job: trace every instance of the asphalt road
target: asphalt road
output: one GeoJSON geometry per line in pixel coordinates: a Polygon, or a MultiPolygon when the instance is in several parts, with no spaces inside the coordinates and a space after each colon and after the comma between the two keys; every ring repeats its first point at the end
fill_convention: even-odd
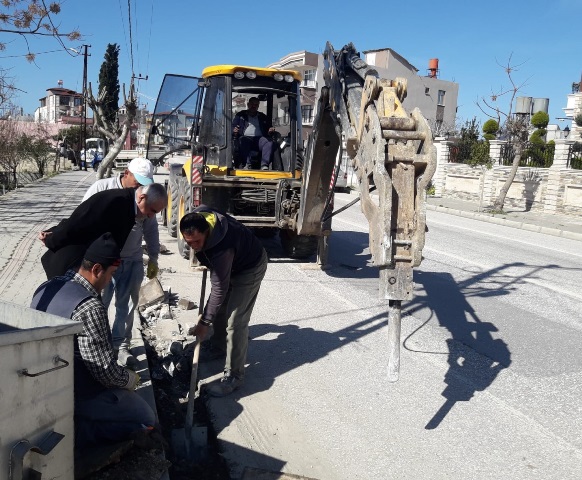
{"type": "MultiPolygon", "coordinates": [[[[582,381],[579,347],[582,337],[580,280],[582,275],[581,243],[433,212],[428,215],[429,232],[422,265],[415,274],[415,300],[404,304],[401,379],[394,384],[387,382],[386,305],[377,299],[377,270],[370,265],[366,221],[357,206],[335,217],[329,271],[310,270],[277,255],[277,245],[268,245],[271,261],[253,318],[246,387],[232,399],[210,401],[221,440],[234,467],[233,479],[245,463],[321,479],[531,479],[582,479],[582,440],[579,434],[582,416],[579,394],[582,381]]],[[[335,206],[341,206],[354,196],[338,194],[335,206]]]]}
{"type": "MultiPolygon", "coordinates": [[[[377,270],[370,265],[366,221],[356,206],[334,218],[329,271],[315,270],[284,257],[276,240],[265,241],[271,260],[253,316],[245,387],[228,398],[208,400],[215,428],[236,479],[245,465],[303,475],[323,480],[354,479],[582,479],[582,404],[579,398],[582,383],[580,345],[582,341],[581,299],[582,261],[579,242],[527,232],[430,211],[424,261],[415,273],[415,300],[404,304],[400,381],[387,382],[386,305],[377,299],[377,270]]],[[[0,299],[26,305],[44,277],[39,259],[45,248],[36,240],[37,232],[69,214],[93,179],[92,173],[68,172],[0,198],[0,299]]],[[[160,257],[164,285],[172,285],[172,291],[196,299],[200,273],[191,272],[176,253],[160,257]]],[[[203,365],[201,377],[219,374],[221,364],[203,365]]],[[[175,252],[175,241],[162,232],[162,241],[175,252]]],[[[341,206],[354,196],[338,194],[335,205],[341,206]]]]}

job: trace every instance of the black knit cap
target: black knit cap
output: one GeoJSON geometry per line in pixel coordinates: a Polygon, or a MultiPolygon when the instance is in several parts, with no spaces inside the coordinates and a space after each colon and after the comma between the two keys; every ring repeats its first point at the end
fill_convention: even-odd
{"type": "Polygon", "coordinates": [[[99,263],[105,268],[113,265],[117,266],[121,264],[120,254],[120,250],[111,233],[107,232],[99,237],[91,243],[84,256],[85,259],[94,263],[99,263]]]}

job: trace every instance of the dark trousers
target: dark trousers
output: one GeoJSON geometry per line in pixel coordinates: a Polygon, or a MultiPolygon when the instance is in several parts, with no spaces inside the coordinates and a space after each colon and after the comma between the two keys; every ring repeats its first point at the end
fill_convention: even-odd
{"type": "Polygon", "coordinates": [[[85,399],[75,399],[75,428],[76,432],[75,447],[81,449],[91,444],[113,443],[126,440],[131,433],[146,427],[154,426],[156,422],[155,414],[148,404],[136,392],[123,389],[108,389],[91,398],[85,399]]]}
{"type": "Polygon", "coordinates": [[[261,152],[261,167],[269,167],[273,148],[273,142],[264,137],[249,137],[241,136],[239,143],[239,152],[241,161],[246,161],[246,167],[250,169],[251,165],[250,153],[253,151],[257,151],[261,152]]]}
{"type": "Polygon", "coordinates": [[[225,370],[231,373],[238,378],[244,378],[244,368],[246,360],[248,345],[249,324],[261,283],[267,270],[268,260],[267,253],[263,250],[262,256],[258,264],[254,267],[232,275],[227,295],[214,320],[214,334],[210,339],[211,345],[222,350],[226,350],[226,357],[225,370]]]}

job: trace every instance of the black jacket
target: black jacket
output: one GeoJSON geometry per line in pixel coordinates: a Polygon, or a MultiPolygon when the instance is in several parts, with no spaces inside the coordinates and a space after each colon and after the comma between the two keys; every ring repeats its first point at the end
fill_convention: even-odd
{"type": "Polygon", "coordinates": [[[264,250],[262,244],[250,229],[229,215],[223,214],[204,205],[195,208],[193,212],[212,212],[216,217],[216,223],[202,250],[195,253],[199,262],[210,270],[211,292],[203,314],[205,320],[212,322],[219,309],[226,297],[230,283],[230,278],[238,273],[252,268],[258,265],[262,257],[264,250]]]}
{"type": "Polygon", "coordinates": [[[136,213],[135,192],[134,188],[106,190],[95,194],[82,203],[74,210],[69,218],[63,220],[57,225],[47,230],[53,232],[46,237],[45,244],[48,250],[40,259],[48,279],[65,274],[69,268],[76,266],[82,259],[89,245],[97,238],[106,232],[110,232],[121,250],[135,223],[136,213]]]}
{"type": "MultiPolygon", "coordinates": [[[[243,136],[245,130],[249,124],[248,117],[248,111],[244,110],[236,114],[235,118],[233,120],[232,124],[233,132],[235,127],[239,126],[239,131],[238,135],[243,136]]],[[[257,112],[257,114],[261,131],[263,138],[268,136],[271,125],[269,125],[267,116],[261,112],[257,112]]]]}

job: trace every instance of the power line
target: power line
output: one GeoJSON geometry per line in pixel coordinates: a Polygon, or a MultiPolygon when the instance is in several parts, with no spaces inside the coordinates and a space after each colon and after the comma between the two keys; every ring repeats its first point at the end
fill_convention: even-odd
{"type": "Polygon", "coordinates": [[[133,75],[135,70],[134,69],[133,45],[132,28],[131,7],[131,0],[127,0],[128,6],[128,16],[129,30],[130,48],[131,70],[133,75]]]}
{"type": "MultiPolygon", "coordinates": [[[[0,56],[0,58],[13,58],[26,57],[30,55],[30,52],[26,54],[16,55],[0,56]]],[[[62,52],[63,50],[61,49],[57,49],[59,50],[54,50],[41,52],[33,53],[33,55],[37,55],[49,53],[62,52]]]]}
{"type": "Polygon", "coordinates": [[[124,35],[124,39],[126,47],[126,51],[129,58],[129,49],[127,43],[127,36],[125,28],[124,17],[124,16],[121,4],[121,0],[118,0],[118,2],[120,10],[120,17],[122,25],[124,35]]]}
{"type": "Polygon", "coordinates": [[[148,42],[148,49],[146,67],[146,74],[150,73],[149,72],[149,60],[151,47],[152,29],[153,24],[154,8],[154,1],[152,0],[151,7],[150,24],[148,42]]]}

